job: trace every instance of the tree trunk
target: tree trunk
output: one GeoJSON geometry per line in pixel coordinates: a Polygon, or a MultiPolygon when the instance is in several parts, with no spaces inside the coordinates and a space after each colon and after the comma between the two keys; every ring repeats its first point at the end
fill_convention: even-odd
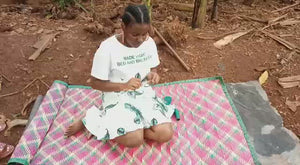
{"type": "Polygon", "coordinates": [[[203,28],[205,24],[206,13],[207,7],[207,0],[195,0],[194,7],[192,22],[192,28],[203,28]]]}
{"type": "Polygon", "coordinates": [[[211,20],[217,19],[218,11],[218,0],[214,0],[212,11],[211,20]]]}

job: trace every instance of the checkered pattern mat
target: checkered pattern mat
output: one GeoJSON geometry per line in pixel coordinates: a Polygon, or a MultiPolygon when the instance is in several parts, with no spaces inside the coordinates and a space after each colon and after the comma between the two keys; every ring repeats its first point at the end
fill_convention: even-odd
{"type": "Polygon", "coordinates": [[[83,86],[72,86],[60,81],[55,81],[47,93],[38,111],[21,138],[9,162],[10,163],[16,162],[24,164],[39,164],[56,165],[61,164],[65,165],[84,164],[175,164],[193,165],[198,164],[218,165],[223,164],[237,165],[259,164],[252,146],[249,143],[248,135],[240,117],[234,107],[221,78],[217,77],[207,79],[191,80],[158,85],[154,87],[159,97],[171,96],[173,100],[172,104],[176,105],[180,112],[181,120],[177,121],[173,119],[175,134],[173,138],[170,142],[164,144],[150,143],[146,143],[138,148],[130,149],[119,145],[112,141],[98,141],[94,139],[88,139],[85,133],[79,133],[72,137],[68,138],[64,138],[63,134],[68,126],[76,119],[83,115],[85,110],[94,105],[101,106],[100,92],[83,86]]]}

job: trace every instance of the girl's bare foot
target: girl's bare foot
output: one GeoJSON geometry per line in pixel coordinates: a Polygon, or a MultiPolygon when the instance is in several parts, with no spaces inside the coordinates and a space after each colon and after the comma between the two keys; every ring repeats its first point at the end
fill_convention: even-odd
{"type": "Polygon", "coordinates": [[[65,136],[69,137],[70,136],[71,136],[84,129],[84,126],[81,120],[78,120],[76,121],[70,125],[67,129],[65,133],[65,136]]]}

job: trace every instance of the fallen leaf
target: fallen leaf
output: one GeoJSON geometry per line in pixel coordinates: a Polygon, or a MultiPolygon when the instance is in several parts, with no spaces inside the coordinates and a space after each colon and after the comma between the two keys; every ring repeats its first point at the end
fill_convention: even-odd
{"type": "Polygon", "coordinates": [[[262,74],[261,75],[259,78],[259,82],[261,85],[265,83],[267,81],[269,73],[268,75],[268,71],[266,71],[262,74]]]}

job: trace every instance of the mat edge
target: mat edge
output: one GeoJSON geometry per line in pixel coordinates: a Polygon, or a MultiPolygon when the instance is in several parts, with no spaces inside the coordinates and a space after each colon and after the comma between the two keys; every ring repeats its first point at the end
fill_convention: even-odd
{"type": "Polygon", "coordinates": [[[70,85],[67,83],[63,81],[59,80],[55,80],[54,83],[56,83],[66,86],[68,88],[76,88],[87,89],[91,89],[93,88],[89,86],[79,85],[70,85]]]}
{"type": "Polygon", "coordinates": [[[224,92],[232,108],[236,115],[238,121],[242,129],[244,136],[246,140],[251,153],[253,159],[255,164],[257,165],[261,165],[260,160],[259,162],[258,157],[254,147],[251,142],[245,125],[244,122],[243,122],[239,112],[235,106],[231,97],[230,96],[224,81],[222,77],[218,77],[222,86],[224,92]]]}
{"type": "Polygon", "coordinates": [[[12,163],[19,163],[25,165],[29,165],[29,163],[26,159],[16,158],[11,158],[13,159],[9,159],[8,164],[9,165],[12,163]]]}

